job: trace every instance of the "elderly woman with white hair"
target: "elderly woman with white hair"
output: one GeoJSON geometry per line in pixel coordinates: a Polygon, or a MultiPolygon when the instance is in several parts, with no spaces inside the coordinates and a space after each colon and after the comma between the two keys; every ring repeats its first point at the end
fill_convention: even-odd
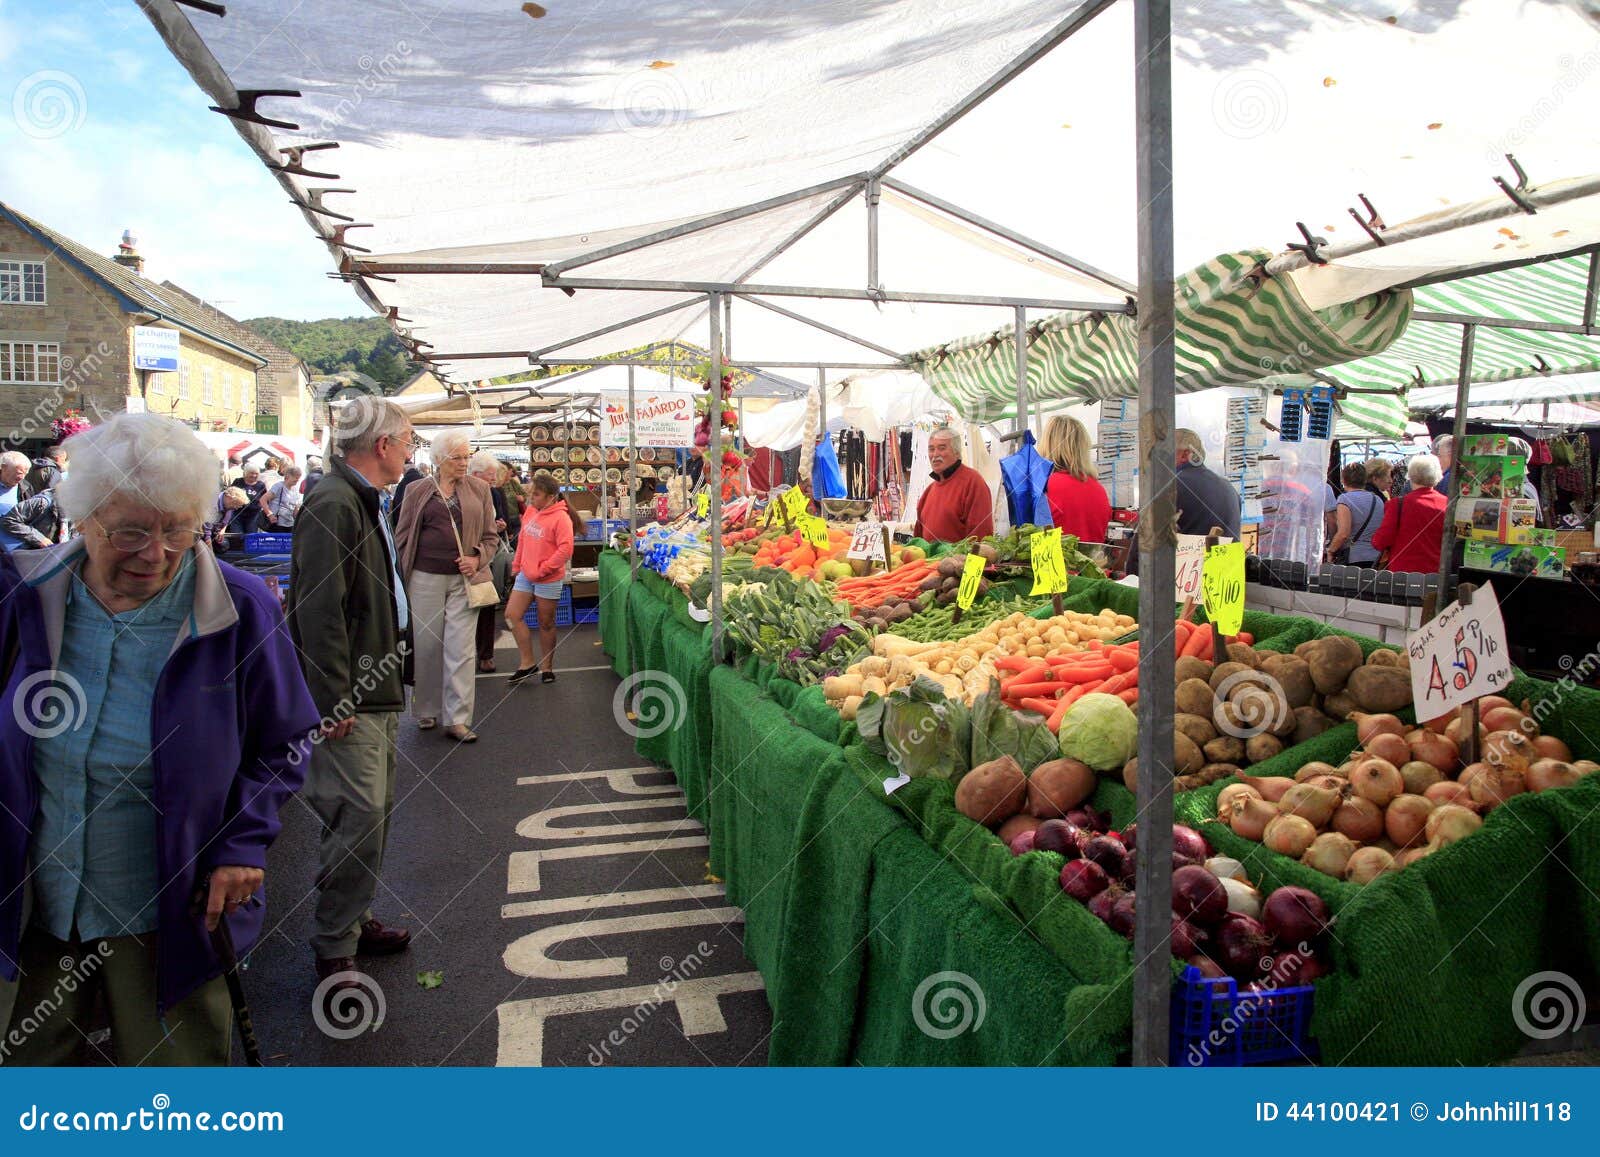
{"type": "Polygon", "coordinates": [[[176,420],[152,414],[123,414],[69,439],[73,470],[56,488],[63,511],[82,531],[72,542],[0,560],[0,671],[12,709],[0,712],[0,1023],[10,1022],[0,1057],[12,1064],[72,1063],[85,1040],[81,1028],[102,998],[110,1014],[112,1047],[120,1064],[228,1064],[230,1057],[230,1002],[210,933],[222,921],[239,956],[249,952],[262,928],[261,892],[268,849],[279,831],[279,810],[302,782],[303,745],[319,721],[276,601],[261,581],[216,560],[201,533],[215,490],[215,460],[194,434],[176,420]]]}
{"type": "Polygon", "coordinates": [[[1418,454],[1408,462],[1407,475],[1411,489],[1401,497],[1386,504],[1381,525],[1371,538],[1371,544],[1381,552],[1377,568],[1398,572],[1437,573],[1441,565],[1443,529],[1449,503],[1446,495],[1438,489],[1443,473],[1439,458],[1433,454],[1418,454]]]}
{"type": "Polygon", "coordinates": [[[468,472],[473,453],[466,433],[452,429],[434,438],[431,448],[435,474],[415,480],[407,489],[395,534],[401,574],[411,609],[415,643],[415,682],[411,709],[421,730],[431,730],[443,723],[445,736],[458,742],[476,742],[477,736],[471,729],[475,695],[476,631],[479,607],[499,602],[492,581],[492,563],[499,546],[489,485],[468,472]]]}

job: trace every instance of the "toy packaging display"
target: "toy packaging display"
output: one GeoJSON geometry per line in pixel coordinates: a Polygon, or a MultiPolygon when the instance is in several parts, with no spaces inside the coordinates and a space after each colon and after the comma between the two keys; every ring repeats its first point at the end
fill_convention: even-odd
{"type": "Polygon", "coordinates": [[[1520,496],[1526,475],[1526,461],[1519,457],[1464,456],[1460,460],[1457,482],[1457,498],[1511,499],[1520,496]]]}
{"type": "Polygon", "coordinates": [[[1470,568],[1495,571],[1529,577],[1563,579],[1566,573],[1566,549],[1535,545],[1474,543],[1465,544],[1464,565],[1470,568]]]}
{"type": "Polygon", "coordinates": [[[1531,540],[1535,531],[1536,512],[1533,500],[1518,498],[1461,498],[1455,507],[1455,528],[1458,537],[1475,541],[1526,544],[1531,540]]]}

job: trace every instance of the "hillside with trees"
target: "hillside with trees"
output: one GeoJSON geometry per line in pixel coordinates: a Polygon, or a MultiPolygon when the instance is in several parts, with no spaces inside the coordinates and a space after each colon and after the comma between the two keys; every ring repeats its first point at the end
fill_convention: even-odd
{"type": "Polygon", "coordinates": [[[409,360],[407,353],[386,322],[376,317],[358,317],[301,321],[272,317],[249,319],[244,324],[297,355],[316,371],[329,374],[345,371],[360,372],[380,383],[387,392],[397,389],[420,367],[409,360]]]}

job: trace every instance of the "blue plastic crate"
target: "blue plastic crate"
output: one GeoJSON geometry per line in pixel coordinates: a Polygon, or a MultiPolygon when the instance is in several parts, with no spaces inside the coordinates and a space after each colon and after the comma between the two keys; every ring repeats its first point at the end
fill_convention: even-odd
{"type": "Polygon", "coordinates": [[[244,551],[250,554],[282,554],[287,556],[292,548],[293,534],[256,532],[244,535],[244,551]]]}
{"type": "Polygon", "coordinates": [[[1205,979],[1197,968],[1188,965],[1173,990],[1170,1029],[1170,1060],[1173,1067],[1237,1067],[1285,1061],[1308,1063],[1317,1057],[1317,1045],[1308,1037],[1314,989],[1310,985],[1279,988],[1265,992],[1240,991],[1233,978],[1205,979]]]}
{"type": "MultiPolygon", "coordinates": [[[[558,602],[555,623],[556,627],[570,627],[573,623],[573,612],[572,599],[569,587],[563,586],[562,593],[558,602]]],[[[538,615],[536,604],[531,603],[524,617],[524,621],[529,628],[537,630],[539,626],[538,615]]]]}
{"type": "Polygon", "coordinates": [[[575,605],[572,610],[572,621],[574,625],[598,624],[600,617],[600,612],[598,599],[585,599],[582,605],[575,605]]]}

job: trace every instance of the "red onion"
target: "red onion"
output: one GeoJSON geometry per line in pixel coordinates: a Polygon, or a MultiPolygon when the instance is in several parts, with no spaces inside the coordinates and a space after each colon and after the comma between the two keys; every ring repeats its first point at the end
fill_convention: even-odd
{"type": "Polygon", "coordinates": [[[1137,833],[1137,823],[1131,823],[1119,833],[1119,837],[1123,843],[1126,850],[1132,853],[1136,851],[1137,845],[1136,839],[1137,833]]]}
{"type": "Polygon", "coordinates": [[[1109,826],[1109,817],[1099,812],[1091,806],[1086,805],[1079,808],[1072,809],[1067,813],[1066,820],[1074,825],[1087,831],[1101,833],[1107,831],[1109,826]]]}
{"type": "Polygon", "coordinates": [[[1264,904],[1263,921],[1266,927],[1278,940],[1287,945],[1309,943],[1322,933],[1328,921],[1328,910],[1323,900],[1313,892],[1299,886],[1284,886],[1271,893],[1264,904]]]}
{"type": "Polygon", "coordinates": [[[1073,899],[1086,904],[1110,887],[1111,881],[1103,869],[1097,864],[1087,860],[1070,860],[1063,868],[1059,876],[1061,888],[1073,899]]]}
{"type": "Polygon", "coordinates": [[[1120,878],[1125,871],[1128,854],[1123,844],[1114,837],[1102,835],[1093,837],[1084,844],[1083,856],[1099,864],[1112,878],[1120,878]]]}
{"type": "Polygon", "coordinates": [[[1186,957],[1186,963],[1198,969],[1203,979],[1222,979],[1227,977],[1227,973],[1216,962],[1206,955],[1199,953],[1186,957]]]}
{"type": "Polygon", "coordinates": [[[1009,847],[1011,854],[1015,856],[1020,856],[1035,849],[1036,830],[1028,830],[1020,833],[1011,840],[1009,847]]]}
{"type": "Polygon", "coordinates": [[[1047,819],[1035,830],[1034,850],[1053,852],[1061,854],[1070,860],[1078,858],[1081,854],[1077,828],[1068,822],[1060,819],[1047,819]]]}
{"type": "MultiPolygon", "coordinates": [[[[1215,924],[1228,910],[1228,895],[1220,880],[1203,866],[1194,865],[1177,869],[1172,875],[1171,894],[1173,911],[1179,916],[1203,925],[1215,924]]],[[[1190,955],[1186,952],[1179,955],[1190,955]]]]}
{"type": "MultiPolygon", "coordinates": [[[[1175,853],[1179,853],[1197,862],[1202,862],[1211,855],[1212,850],[1203,836],[1192,828],[1176,823],[1172,829],[1172,848],[1175,853]]],[[[1132,850],[1133,845],[1128,843],[1128,848],[1132,850]]]]}
{"type": "Polygon", "coordinates": [[[1093,896],[1087,903],[1089,912],[1104,923],[1110,924],[1112,911],[1117,900],[1125,893],[1121,886],[1111,885],[1106,889],[1093,896]]]}
{"type": "Polygon", "coordinates": [[[1131,892],[1124,892],[1113,905],[1109,925],[1112,929],[1127,938],[1133,938],[1136,919],[1136,895],[1131,892]]]}
{"type": "Polygon", "coordinates": [[[1187,958],[1196,954],[1207,939],[1206,934],[1174,913],[1172,920],[1170,942],[1172,955],[1182,958],[1187,958]]]}
{"type": "Polygon", "coordinates": [[[1239,980],[1248,980],[1260,974],[1262,961],[1268,958],[1273,946],[1273,938],[1260,921],[1238,913],[1229,913],[1219,922],[1214,935],[1215,951],[1213,955],[1224,970],[1239,980]]]}

